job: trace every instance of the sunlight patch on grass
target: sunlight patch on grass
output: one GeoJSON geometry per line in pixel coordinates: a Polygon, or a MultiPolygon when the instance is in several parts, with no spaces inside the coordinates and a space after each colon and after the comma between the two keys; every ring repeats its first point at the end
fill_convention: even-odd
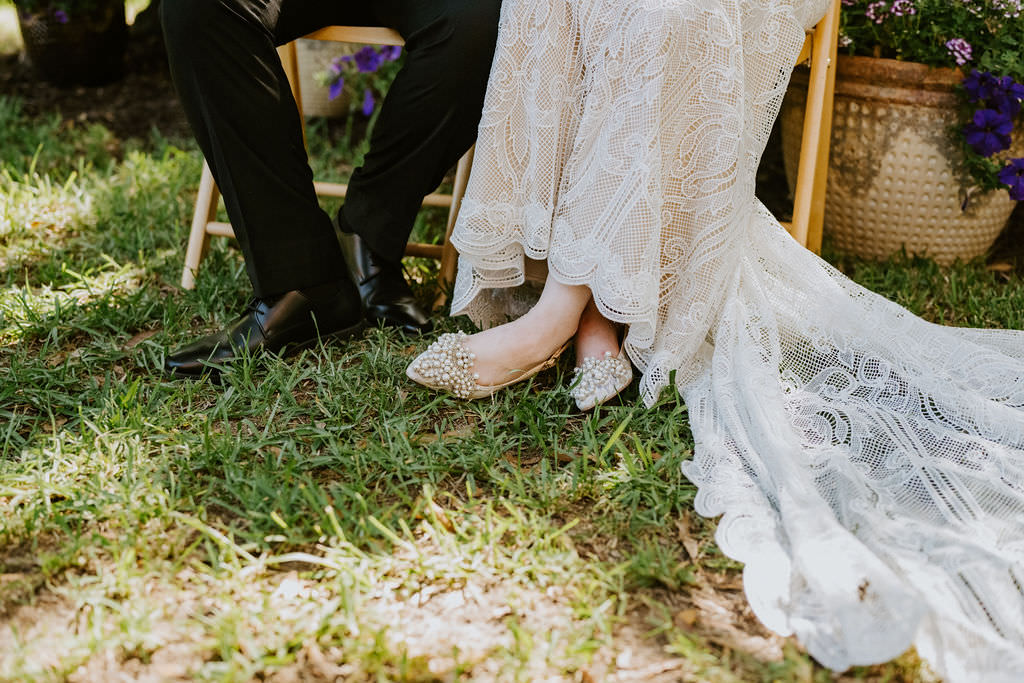
{"type": "Polygon", "coordinates": [[[14,176],[5,169],[0,175],[0,195],[4,200],[0,208],[0,271],[12,275],[24,263],[52,250],[77,231],[91,226],[94,221],[92,198],[74,173],[63,183],[47,175],[14,176]]]}
{"type": "Polygon", "coordinates": [[[0,344],[9,345],[18,341],[26,327],[58,324],[68,310],[103,299],[108,299],[138,290],[148,273],[136,265],[121,265],[109,259],[104,266],[85,273],[79,273],[64,269],[71,281],[56,288],[46,285],[36,288],[29,286],[11,286],[0,291],[0,344]]]}

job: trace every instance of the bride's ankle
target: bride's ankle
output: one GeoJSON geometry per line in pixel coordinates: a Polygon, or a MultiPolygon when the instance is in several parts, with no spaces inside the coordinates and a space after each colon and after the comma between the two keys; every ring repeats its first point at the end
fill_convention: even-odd
{"type": "Polygon", "coordinates": [[[544,346],[559,348],[571,340],[575,336],[578,326],[578,321],[544,315],[540,312],[531,312],[513,322],[516,327],[514,331],[523,341],[537,347],[544,346]]]}
{"type": "Polygon", "coordinates": [[[475,334],[466,339],[464,344],[470,352],[474,354],[474,371],[480,384],[485,386],[506,382],[548,360],[560,350],[571,335],[566,335],[566,340],[559,341],[549,334],[523,326],[517,325],[520,321],[510,323],[475,334]]]}
{"type": "Polygon", "coordinates": [[[609,353],[613,356],[619,354],[622,326],[603,317],[592,302],[582,316],[575,336],[576,352],[576,362],[578,366],[586,357],[601,358],[609,353]]]}

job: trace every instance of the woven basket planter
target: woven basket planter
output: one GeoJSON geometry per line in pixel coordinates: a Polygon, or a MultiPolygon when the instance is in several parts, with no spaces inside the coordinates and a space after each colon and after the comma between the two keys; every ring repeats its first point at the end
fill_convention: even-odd
{"type": "Polygon", "coordinates": [[[316,74],[327,71],[334,58],[352,53],[353,47],[348,44],[308,39],[299,39],[296,44],[296,50],[303,112],[305,117],[327,117],[331,118],[344,116],[349,111],[349,97],[346,91],[333,100],[329,100],[329,89],[317,81],[316,74]]]}
{"type": "Polygon", "coordinates": [[[121,78],[124,71],[124,58],[127,42],[127,31],[124,0],[110,0],[99,4],[94,9],[73,11],[61,21],[54,11],[46,11],[29,14],[19,13],[19,24],[28,57],[33,67],[43,79],[60,86],[85,85],[102,85],[121,78]]]}
{"type": "MultiPolygon", "coordinates": [[[[824,230],[841,251],[881,260],[904,248],[911,254],[925,255],[942,264],[971,259],[985,253],[1005,226],[1015,205],[1004,189],[972,198],[965,205],[962,179],[955,172],[959,153],[948,132],[957,122],[957,99],[952,88],[962,79],[960,72],[949,69],[933,69],[920,64],[873,58],[840,56],[838,63],[824,230]]],[[[790,188],[794,187],[806,95],[806,74],[796,71],[781,114],[784,161],[790,188]]],[[[1018,140],[1013,151],[1018,157],[1024,147],[1018,140]]]]}

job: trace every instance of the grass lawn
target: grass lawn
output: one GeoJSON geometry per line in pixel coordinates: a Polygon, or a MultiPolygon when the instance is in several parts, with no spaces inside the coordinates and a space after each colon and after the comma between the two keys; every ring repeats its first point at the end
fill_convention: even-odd
{"type": "MultiPolygon", "coordinates": [[[[758,625],[742,597],[741,567],[723,556],[713,541],[715,523],[692,512],[693,490],[678,466],[693,453],[685,406],[669,391],[652,411],[641,408],[634,388],[620,404],[585,417],[575,413],[565,388],[571,358],[533,383],[469,404],[423,390],[404,379],[403,367],[426,342],[375,329],[360,340],[318,348],[287,361],[263,359],[234,366],[223,385],[167,381],[159,372],[164,351],[223,324],[244,307],[248,287],[240,256],[227,240],[215,238],[194,292],[177,289],[201,158],[193,144],[179,139],[117,140],[104,127],[26,118],[15,100],[0,100],[0,681],[212,680],[217,681],[439,680],[564,681],[914,681],[928,678],[911,652],[887,665],[834,674],[815,665],[793,641],[773,636],[758,625]]],[[[995,273],[979,262],[942,270],[929,261],[904,259],[880,265],[841,260],[850,276],[935,321],[959,325],[1023,327],[1024,282],[1015,272],[995,273]]],[[[324,145],[322,129],[311,129],[319,173],[345,173],[347,156],[324,145]]],[[[416,231],[434,239],[444,217],[425,213],[416,231]]],[[[429,300],[432,263],[410,263],[429,300]]],[[[467,321],[438,319],[443,331],[468,326],[467,321]]]]}

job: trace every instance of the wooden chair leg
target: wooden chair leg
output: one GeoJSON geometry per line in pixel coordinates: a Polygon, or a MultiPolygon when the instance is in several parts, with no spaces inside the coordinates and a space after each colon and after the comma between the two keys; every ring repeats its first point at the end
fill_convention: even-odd
{"type": "Polygon", "coordinates": [[[832,3],[828,12],[816,28],[814,33],[811,63],[797,180],[794,196],[794,207],[791,234],[802,245],[816,252],[820,250],[821,232],[824,215],[824,198],[827,175],[828,153],[831,130],[832,100],[834,85],[836,53],[834,45],[838,29],[839,1],[832,3]]]}
{"type": "Polygon", "coordinates": [[[468,183],[470,171],[472,166],[475,150],[475,146],[470,148],[458,163],[454,181],[451,206],[449,212],[443,244],[438,280],[439,294],[434,304],[436,308],[443,306],[446,301],[446,291],[454,284],[458,255],[451,242],[451,237],[468,183]]]}
{"type": "Polygon", "coordinates": [[[816,152],[816,172],[813,179],[812,200],[809,209],[807,240],[806,247],[819,254],[821,247],[825,210],[833,112],[835,83],[837,63],[838,31],[840,3],[836,0],[831,5],[826,15],[816,28],[815,41],[825,54],[819,67],[824,71],[823,82],[821,121],[821,129],[817,139],[816,152]]]}
{"type": "Polygon", "coordinates": [[[192,290],[195,286],[195,279],[207,245],[207,223],[215,219],[218,205],[219,192],[208,165],[204,160],[202,171],[187,248],[181,283],[183,289],[192,290]]]}

